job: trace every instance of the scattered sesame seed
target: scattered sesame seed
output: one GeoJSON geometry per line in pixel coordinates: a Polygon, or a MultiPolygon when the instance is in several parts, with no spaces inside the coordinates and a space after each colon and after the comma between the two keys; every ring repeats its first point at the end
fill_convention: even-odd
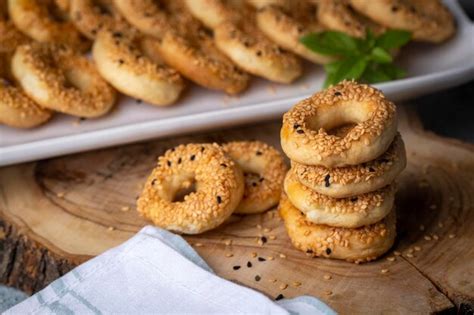
{"type": "Polygon", "coordinates": [[[389,272],[389,270],[387,269],[383,269],[382,268],[381,273],[385,274],[389,272]]]}
{"type": "Polygon", "coordinates": [[[280,258],[286,258],[287,256],[285,254],[281,253],[279,255],[280,258]]]}
{"type": "Polygon", "coordinates": [[[271,240],[275,240],[276,238],[276,236],[274,235],[270,235],[269,238],[271,240]]]}
{"type": "Polygon", "coordinates": [[[126,212],[130,210],[130,207],[128,206],[123,206],[121,209],[121,211],[126,212]]]}
{"type": "Polygon", "coordinates": [[[291,284],[295,287],[298,287],[302,285],[302,283],[298,281],[295,281],[291,284]]]}
{"type": "Polygon", "coordinates": [[[271,231],[271,229],[269,228],[264,228],[263,231],[267,233],[271,231]]]}
{"type": "Polygon", "coordinates": [[[232,257],[235,255],[232,253],[227,253],[226,252],[225,257],[232,257]]]}
{"type": "Polygon", "coordinates": [[[429,241],[433,240],[432,239],[430,236],[426,235],[424,237],[425,240],[429,241]]]}
{"type": "Polygon", "coordinates": [[[59,198],[63,198],[65,195],[65,193],[63,192],[59,192],[55,195],[59,198]]]}
{"type": "Polygon", "coordinates": [[[414,256],[412,253],[408,253],[407,252],[406,257],[411,258],[415,257],[414,256]]]}
{"type": "Polygon", "coordinates": [[[402,254],[398,251],[394,251],[393,253],[395,256],[399,256],[402,254]]]}
{"type": "Polygon", "coordinates": [[[232,240],[228,239],[224,241],[224,243],[226,246],[230,246],[232,244],[232,240]]]}
{"type": "Polygon", "coordinates": [[[273,256],[268,256],[267,259],[271,261],[275,259],[274,258],[273,256]]]}
{"type": "Polygon", "coordinates": [[[397,259],[396,258],[392,256],[393,257],[387,257],[387,261],[393,262],[397,259]]]}
{"type": "Polygon", "coordinates": [[[107,231],[111,232],[109,231],[113,231],[116,229],[114,227],[110,226],[107,228],[107,231]]]}
{"type": "Polygon", "coordinates": [[[439,241],[439,236],[435,234],[433,235],[433,239],[437,241],[438,239],[439,241]]]}
{"type": "Polygon", "coordinates": [[[328,274],[326,274],[322,277],[326,280],[331,280],[332,278],[332,276],[328,274]]]}
{"type": "Polygon", "coordinates": [[[334,293],[330,290],[326,290],[325,289],[324,294],[329,296],[333,294],[334,293]]]}
{"type": "Polygon", "coordinates": [[[195,243],[194,245],[197,247],[201,247],[204,245],[201,243],[195,243]]]}
{"type": "Polygon", "coordinates": [[[451,239],[455,238],[457,236],[454,234],[449,234],[449,236],[447,236],[451,239]]]}
{"type": "Polygon", "coordinates": [[[279,288],[279,289],[284,290],[288,287],[288,284],[284,283],[280,285],[279,288]]]}
{"type": "Polygon", "coordinates": [[[419,246],[414,246],[415,251],[421,251],[421,247],[419,246]]]}

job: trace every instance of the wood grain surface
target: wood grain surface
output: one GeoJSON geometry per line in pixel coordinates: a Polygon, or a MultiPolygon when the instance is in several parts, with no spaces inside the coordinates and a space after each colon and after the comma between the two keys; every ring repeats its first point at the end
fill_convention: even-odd
{"type": "MultiPolygon", "coordinates": [[[[392,250],[378,261],[361,265],[319,258],[312,259],[292,247],[276,210],[264,214],[239,217],[235,216],[226,224],[211,232],[186,238],[220,276],[263,292],[273,299],[280,294],[290,297],[306,294],[318,297],[342,314],[382,313],[386,314],[433,313],[448,311],[473,314],[474,300],[474,146],[453,140],[441,138],[423,130],[416,116],[401,107],[400,129],[407,146],[408,166],[399,180],[400,190],[396,198],[399,219],[397,242],[392,250]]],[[[0,209],[2,248],[0,271],[0,281],[31,293],[37,291],[78,264],[126,240],[147,223],[135,210],[135,201],[145,180],[155,163],[156,158],[166,150],[180,143],[259,139],[279,147],[280,121],[235,129],[137,144],[74,155],[0,169],[0,209]]]]}

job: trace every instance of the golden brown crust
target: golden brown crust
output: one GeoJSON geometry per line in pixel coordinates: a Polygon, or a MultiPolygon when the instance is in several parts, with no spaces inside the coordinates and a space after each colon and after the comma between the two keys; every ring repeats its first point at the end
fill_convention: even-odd
{"type": "Polygon", "coordinates": [[[343,81],[298,103],[284,115],[281,133],[281,140],[282,148],[289,158],[302,164],[311,165],[321,165],[329,168],[360,164],[374,159],[386,151],[396,134],[397,127],[396,108],[380,91],[370,86],[352,81],[343,81]],[[356,124],[344,135],[331,134],[331,130],[346,124],[356,124]]]}
{"type": "Polygon", "coordinates": [[[116,92],[101,78],[92,62],[85,57],[62,45],[33,43],[24,45],[17,48],[12,60],[12,73],[27,95],[40,105],[53,110],[81,117],[96,117],[106,114],[113,107],[116,97],[116,92]]]}
{"type": "Polygon", "coordinates": [[[446,8],[440,0],[417,0],[413,1],[401,0],[380,0],[376,1],[356,0],[349,0],[352,7],[361,13],[367,16],[378,23],[390,28],[407,30],[412,32],[413,39],[423,41],[438,43],[443,42],[455,34],[456,28],[454,18],[450,11],[446,8]]]}
{"type": "Polygon", "coordinates": [[[130,30],[130,26],[128,24],[114,7],[111,0],[70,0],[70,12],[71,20],[80,32],[90,39],[95,39],[97,35],[101,30],[105,29],[113,31],[125,31],[130,30]]]}
{"type": "Polygon", "coordinates": [[[355,228],[375,223],[383,219],[393,208],[396,189],[396,185],[393,183],[380,189],[352,197],[344,198],[333,198],[319,193],[311,189],[299,182],[294,170],[290,170],[285,179],[284,186],[285,192],[292,204],[306,215],[307,220],[313,223],[339,227],[355,228]]]}
{"type": "Polygon", "coordinates": [[[335,198],[344,198],[370,192],[379,189],[392,183],[399,174],[403,171],[406,166],[406,154],[404,144],[400,134],[398,134],[386,152],[374,160],[362,164],[336,168],[327,168],[323,166],[310,166],[295,162],[292,162],[292,167],[296,175],[304,185],[322,194],[335,198]]]}
{"type": "Polygon", "coordinates": [[[350,262],[361,263],[371,261],[377,258],[387,252],[393,244],[396,236],[396,214],[394,209],[381,221],[371,225],[353,229],[349,228],[334,227],[309,223],[306,218],[299,210],[294,207],[285,195],[283,195],[280,202],[279,211],[285,223],[285,227],[292,242],[295,247],[305,252],[310,256],[337,259],[343,259],[350,262]]]}
{"type": "Polygon", "coordinates": [[[156,225],[163,228],[186,234],[194,234],[201,233],[216,227],[226,220],[232,213],[240,201],[244,190],[244,182],[241,170],[232,159],[225,154],[221,147],[216,144],[190,144],[179,146],[168,151],[158,159],[158,164],[149,177],[142,193],[137,202],[137,210],[156,225]],[[189,188],[192,184],[195,180],[196,191],[185,196],[183,201],[174,201],[175,195],[182,189],[189,188]]]}
{"type": "Polygon", "coordinates": [[[235,94],[244,90],[248,86],[249,76],[233,64],[230,59],[217,49],[211,32],[205,29],[201,23],[191,16],[184,6],[181,1],[162,1],[159,6],[151,0],[118,0],[117,6],[131,23],[143,32],[159,39],[154,46],[156,50],[165,63],[176,69],[184,76],[196,83],[207,88],[225,91],[230,94],[235,94]]]}
{"type": "Polygon", "coordinates": [[[236,141],[224,144],[223,149],[243,170],[245,181],[245,187],[243,196],[241,202],[234,212],[240,214],[250,214],[263,212],[277,205],[281,194],[283,181],[287,168],[281,154],[274,148],[265,143],[258,141],[236,141]]]}
{"type": "Polygon", "coordinates": [[[8,7],[11,20],[20,31],[37,41],[45,43],[56,43],[68,45],[74,49],[83,52],[89,49],[90,43],[75,27],[72,22],[64,18],[65,13],[59,9],[53,0],[45,0],[41,5],[38,1],[30,0],[9,0],[8,7]]]}
{"type": "Polygon", "coordinates": [[[184,87],[184,80],[175,70],[165,65],[154,56],[149,55],[149,47],[143,51],[142,46],[142,41],[146,41],[143,45],[149,46],[153,44],[154,39],[148,38],[143,39],[132,33],[115,32],[104,30],[98,34],[93,46],[93,56],[100,74],[112,85],[124,94],[137,98],[158,106],[166,106],[174,103],[180,95],[184,87]]]}

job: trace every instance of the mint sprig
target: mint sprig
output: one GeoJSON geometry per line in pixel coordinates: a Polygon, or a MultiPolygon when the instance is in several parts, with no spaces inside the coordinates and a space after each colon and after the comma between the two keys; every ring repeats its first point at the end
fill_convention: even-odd
{"type": "Polygon", "coordinates": [[[405,72],[393,64],[393,58],[390,52],[403,46],[409,42],[411,38],[411,33],[406,31],[398,30],[389,30],[376,37],[369,29],[364,39],[352,37],[344,33],[335,31],[327,31],[319,33],[310,33],[300,38],[300,42],[304,44],[307,48],[320,54],[337,57],[337,61],[326,64],[324,68],[327,73],[324,87],[337,83],[345,79],[355,79],[370,83],[382,82],[401,78],[405,76],[405,72]]]}

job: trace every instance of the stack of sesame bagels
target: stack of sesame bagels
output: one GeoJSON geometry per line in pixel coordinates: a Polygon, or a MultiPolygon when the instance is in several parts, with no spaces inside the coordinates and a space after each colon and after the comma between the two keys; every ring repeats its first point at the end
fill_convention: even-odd
{"type": "Polygon", "coordinates": [[[396,236],[394,203],[396,188],[395,179],[407,165],[403,140],[397,130],[397,118],[395,105],[384,97],[380,91],[367,85],[357,83],[353,81],[344,81],[298,103],[284,115],[281,133],[281,142],[283,150],[291,160],[291,168],[284,181],[284,191],[280,204],[280,213],[284,220],[287,231],[295,247],[313,256],[321,256],[359,263],[376,259],[391,247],[396,236]]]}
{"type": "Polygon", "coordinates": [[[217,227],[233,214],[250,214],[261,213],[277,205],[281,195],[283,182],[287,168],[281,155],[276,149],[260,141],[236,141],[221,145],[215,144],[193,144],[181,145],[166,151],[164,155],[159,157],[157,165],[149,177],[137,202],[137,209],[139,213],[149,219],[157,226],[180,233],[189,234],[201,233],[217,227]]]}

